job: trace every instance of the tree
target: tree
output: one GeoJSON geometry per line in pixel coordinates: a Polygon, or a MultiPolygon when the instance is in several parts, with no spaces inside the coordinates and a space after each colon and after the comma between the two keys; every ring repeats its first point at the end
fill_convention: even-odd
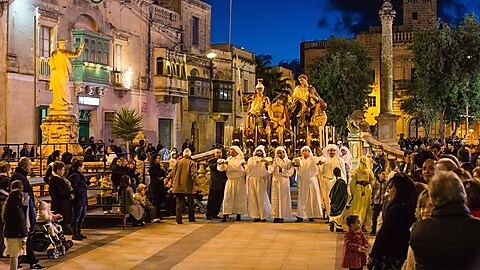
{"type": "Polygon", "coordinates": [[[265,87],[265,95],[269,97],[271,100],[279,94],[287,92],[291,92],[291,86],[288,84],[289,80],[288,78],[281,78],[282,74],[276,71],[271,62],[272,60],[272,56],[268,54],[261,54],[256,56],[256,74],[257,78],[263,78],[263,83],[265,87]]]}
{"type": "Polygon", "coordinates": [[[317,91],[328,105],[327,112],[329,122],[335,126],[338,134],[342,134],[346,126],[346,118],[356,110],[364,110],[366,107],[366,100],[368,96],[372,91],[373,80],[370,66],[371,60],[365,48],[355,41],[342,38],[331,37],[326,43],[325,50],[325,56],[316,60],[309,70],[309,82],[316,87],[317,91]]]}
{"type": "Polygon", "coordinates": [[[415,103],[422,104],[424,110],[435,113],[440,125],[440,139],[445,140],[445,126],[447,122],[454,122],[463,121],[460,115],[465,113],[465,109],[468,104],[470,113],[478,114],[480,107],[479,82],[480,38],[480,25],[475,15],[468,15],[459,26],[454,27],[439,21],[433,29],[417,29],[414,33],[414,37],[411,47],[415,68],[414,87],[410,89],[410,97],[415,103]]]}
{"type": "Polygon", "coordinates": [[[135,109],[122,108],[115,113],[114,119],[112,125],[112,135],[116,138],[120,138],[124,140],[126,144],[127,157],[130,157],[130,151],[129,146],[130,142],[134,140],[134,139],[142,129],[141,124],[143,117],[136,112],[135,109]]]}

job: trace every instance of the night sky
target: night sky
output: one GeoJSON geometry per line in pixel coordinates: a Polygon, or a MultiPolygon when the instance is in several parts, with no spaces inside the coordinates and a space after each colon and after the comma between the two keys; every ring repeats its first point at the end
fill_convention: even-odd
{"type": "MultiPolygon", "coordinates": [[[[378,11],[384,0],[252,0],[233,0],[232,27],[232,44],[244,48],[257,54],[271,54],[275,65],[278,61],[299,58],[299,42],[323,39],[328,39],[331,35],[349,37],[360,31],[367,30],[369,25],[380,25],[378,11]]],[[[228,43],[228,35],[229,0],[203,0],[212,5],[212,43],[228,43]]],[[[466,13],[473,13],[480,14],[480,0],[438,0],[439,14],[443,21],[456,22],[466,13]]],[[[397,4],[403,2],[399,0],[391,0],[396,9],[400,9],[397,4]]]]}

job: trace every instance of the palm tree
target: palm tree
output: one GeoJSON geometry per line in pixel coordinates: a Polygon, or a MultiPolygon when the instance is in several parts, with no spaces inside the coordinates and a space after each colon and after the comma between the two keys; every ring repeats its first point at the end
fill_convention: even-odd
{"type": "Polygon", "coordinates": [[[282,74],[276,71],[272,64],[272,56],[268,54],[261,54],[256,56],[255,60],[256,64],[256,74],[257,78],[263,78],[263,83],[265,87],[265,95],[272,99],[279,94],[285,94],[291,92],[291,86],[288,84],[289,78],[281,79],[282,74]]]}
{"type": "Polygon", "coordinates": [[[129,160],[130,154],[129,143],[133,140],[142,129],[141,123],[143,118],[141,114],[140,116],[134,109],[125,108],[121,108],[120,110],[115,113],[114,119],[112,125],[112,134],[114,138],[120,138],[124,140],[126,144],[127,157],[129,160]]]}

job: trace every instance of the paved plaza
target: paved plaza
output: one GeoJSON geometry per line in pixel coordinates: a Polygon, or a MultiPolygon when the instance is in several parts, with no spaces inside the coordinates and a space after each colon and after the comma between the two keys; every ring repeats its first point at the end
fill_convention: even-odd
{"type": "MultiPolygon", "coordinates": [[[[202,216],[197,216],[197,222],[191,223],[185,220],[183,225],[176,224],[174,217],[166,218],[160,223],[149,224],[141,228],[128,227],[125,231],[120,227],[113,227],[98,229],[83,229],[88,239],[81,241],[75,241],[74,247],[57,260],[48,259],[45,253],[39,253],[40,263],[52,270],[66,269],[70,270],[81,269],[193,269],[197,270],[206,269],[210,270],[219,269],[341,269],[341,259],[343,240],[343,233],[333,233],[328,230],[328,226],[322,219],[312,222],[294,223],[292,219],[283,224],[268,222],[253,223],[248,217],[239,222],[233,221],[233,215],[227,223],[222,223],[216,220],[208,221],[202,216]]],[[[0,261],[0,269],[8,269],[8,259],[3,257],[0,261]]],[[[23,264],[24,269],[28,269],[28,265],[23,264]]]]}

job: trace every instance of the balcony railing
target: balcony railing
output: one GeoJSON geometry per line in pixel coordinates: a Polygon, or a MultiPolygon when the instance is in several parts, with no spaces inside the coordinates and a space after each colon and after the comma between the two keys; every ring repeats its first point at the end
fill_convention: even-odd
{"type": "Polygon", "coordinates": [[[48,57],[40,57],[35,61],[37,61],[36,66],[37,64],[36,71],[38,80],[49,80],[50,76],[50,67],[48,63],[49,59],[48,57]]]}
{"type": "Polygon", "coordinates": [[[112,77],[111,75],[112,80],[111,84],[115,87],[119,87],[123,88],[124,86],[123,80],[124,72],[120,71],[118,71],[114,70],[113,72],[112,70],[112,77]]]}

